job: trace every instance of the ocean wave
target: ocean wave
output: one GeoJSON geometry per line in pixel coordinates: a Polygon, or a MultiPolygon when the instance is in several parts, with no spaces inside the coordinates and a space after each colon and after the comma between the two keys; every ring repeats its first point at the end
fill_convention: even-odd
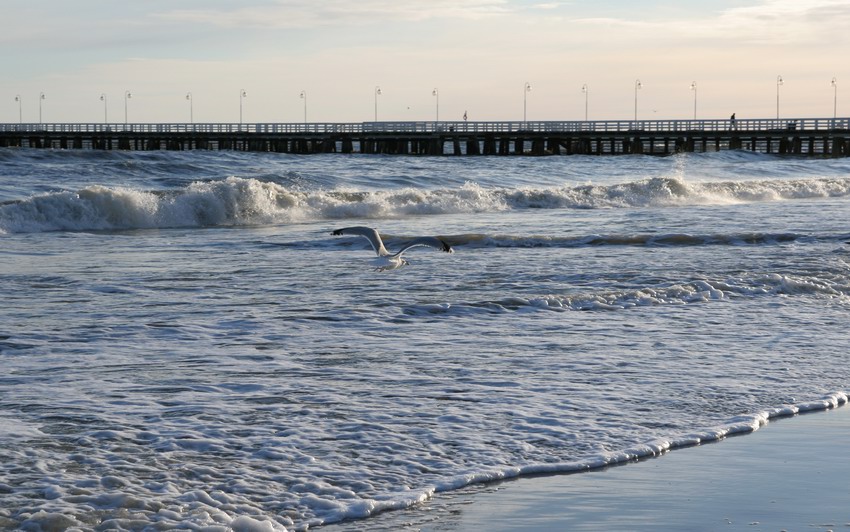
{"type": "Polygon", "coordinates": [[[830,178],[791,180],[759,180],[692,183],[677,177],[656,177],[632,182],[605,186],[597,185],[543,189],[522,189],[512,190],[504,189],[500,192],[509,208],[612,208],[720,204],[850,196],[850,179],[830,178]]]}
{"type": "Polygon", "coordinates": [[[231,177],[224,180],[196,182],[175,190],[148,191],[124,187],[89,186],[77,191],[50,192],[0,205],[0,233],[131,229],[271,224],[318,220],[397,218],[418,215],[461,214],[530,209],[583,209],[689,205],[836,197],[850,196],[850,179],[828,178],[818,179],[691,183],[675,178],[655,178],[608,186],[586,185],[574,187],[521,188],[485,187],[472,183],[449,189],[430,189],[412,188],[372,191],[344,190],[304,190],[269,181],[231,177]]]}
{"type": "MultiPolygon", "coordinates": [[[[615,246],[676,247],[722,245],[736,246],[753,245],[769,245],[786,243],[809,239],[824,240],[843,240],[850,238],[849,234],[824,234],[816,235],[788,232],[774,233],[752,232],[740,232],[728,234],[671,233],[657,234],[644,233],[630,234],[615,234],[603,235],[599,234],[572,236],[519,235],[493,234],[468,234],[446,235],[442,237],[456,247],[461,246],[472,249],[479,248],[571,248],[615,246]]],[[[401,242],[406,238],[389,236],[401,242]]]]}
{"type": "Polygon", "coordinates": [[[665,305],[678,305],[770,295],[791,296],[812,296],[850,300],[850,280],[846,276],[836,275],[831,278],[773,274],[764,274],[745,278],[737,278],[720,281],[704,279],[666,286],[578,293],[566,295],[542,295],[538,297],[506,297],[488,300],[455,303],[411,305],[404,308],[403,313],[409,316],[437,315],[462,316],[483,313],[493,314],[539,310],[556,311],[616,311],[641,307],[665,305]]]}

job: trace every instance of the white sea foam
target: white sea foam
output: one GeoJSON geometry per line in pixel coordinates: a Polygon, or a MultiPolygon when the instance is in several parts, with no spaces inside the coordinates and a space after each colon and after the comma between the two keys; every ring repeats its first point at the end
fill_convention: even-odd
{"type": "Polygon", "coordinates": [[[87,187],[76,192],[53,192],[0,205],[0,232],[10,233],[19,232],[66,231],[270,224],[326,219],[394,218],[414,215],[463,214],[529,209],[581,209],[692,205],[811,198],[843,197],[850,194],[850,179],[823,179],[690,183],[678,178],[654,178],[618,185],[538,188],[483,187],[472,182],[455,189],[398,189],[362,192],[341,189],[308,191],[292,189],[275,183],[235,177],[220,181],[196,182],[182,189],[157,192],[99,185],[87,187]]]}
{"type": "Polygon", "coordinates": [[[498,313],[531,310],[576,311],[610,311],[653,306],[682,305],[747,297],[770,296],[795,296],[804,295],[829,298],[838,298],[850,303],[850,276],[816,279],[797,276],[771,274],[719,280],[696,280],[689,283],[658,287],[647,287],[636,290],[585,292],[568,295],[549,295],[530,298],[522,297],[507,297],[498,299],[441,305],[428,304],[407,306],[403,312],[412,315],[438,314],[459,316],[480,313],[498,313]]]}

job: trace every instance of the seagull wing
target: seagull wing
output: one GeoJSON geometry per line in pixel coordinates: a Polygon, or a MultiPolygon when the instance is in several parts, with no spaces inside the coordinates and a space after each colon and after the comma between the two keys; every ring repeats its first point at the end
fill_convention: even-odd
{"type": "Polygon", "coordinates": [[[423,246],[427,246],[449,253],[453,253],[452,247],[446,242],[436,237],[419,237],[405,244],[394,256],[399,256],[407,250],[414,247],[423,246]]]}
{"type": "Polygon", "coordinates": [[[363,226],[356,226],[335,230],[330,234],[334,236],[345,235],[353,235],[362,236],[368,239],[371,245],[379,257],[389,255],[385,247],[379,234],[375,229],[363,226]]]}

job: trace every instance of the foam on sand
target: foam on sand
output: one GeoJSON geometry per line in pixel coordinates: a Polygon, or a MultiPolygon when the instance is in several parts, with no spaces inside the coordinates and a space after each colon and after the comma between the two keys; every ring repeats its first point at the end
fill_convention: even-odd
{"type": "MultiPolygon", "coordinates": [[[[625,467],[607,467],[585,474],[533,476],[490,485],[465,488],[402,514],[378,516],[369,521],[373,531],[393,530],[402,520],[406,526],[445,530],[531,530],[644,530],[648,531],[711,530],[793,530],[845,527],[850,521],[850,496],[843,487],[850,472],[850,452],[845,443],[850,424],[850,407],[831,408],[840,404],[840,396],[828,396],[821,401],[795,406],[775,415],[749,417],[709,435],[720,439],[697,439],[680,451],[668,454],[649,453],[650,460],[637,460],[634,456],[623,456],[625,467]],[[725,438],[738,428],[746,435],[767,424],[765,429],[743,438],[725,438]],[[819,413],[798,416],[805,408],[819,413]],[[718,441],[717,445],[699,444],[718,441]]],[[[332,532],[342,529],[332,525],[326,529],[332,532]]]]}

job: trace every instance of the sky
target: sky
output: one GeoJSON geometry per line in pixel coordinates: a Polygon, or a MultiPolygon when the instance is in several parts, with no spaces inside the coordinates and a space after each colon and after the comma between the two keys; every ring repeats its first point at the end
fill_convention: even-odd
{"type": "Polygon", "coordinates": [[[141,0],[129,3],[112,0],[0,0],[0,122],[125,122],[304,122],[335,122],[375,121],[388,121],[420,121],[468,119],[472,121],[571,120],[629,120],[682,119],[696,118],[775,118],[778,92],[780,117],[832,117],[836,95],[838,116],[850,116],[850,3],[846,0],[421,0],[141,0]]]}

